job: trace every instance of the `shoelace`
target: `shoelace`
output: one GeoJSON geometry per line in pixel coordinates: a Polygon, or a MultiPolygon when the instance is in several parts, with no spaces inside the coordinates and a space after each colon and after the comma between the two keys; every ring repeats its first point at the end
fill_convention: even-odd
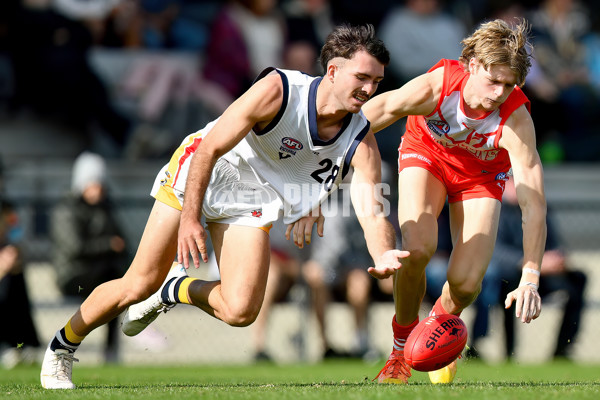
{"type": "Polygon", "coordinates": [[[160,304],[157,308],[153,309],[150,310],[144,317],[140,318],[141,322],[149,324],[150,323],[162,312],[166,313],[167,312],[175,306],[175,304],[168,304],[160,303],[160,304]]]}
{"type": "Polygon", "coordinates": [[[78,362],[79,360],[72,355],[74,354],[68,353],[55,353],[55,375],[58,380],[65,380],[70,381],[71,377],[70,376],[70,372],[72,368],[72,362],[78,362]]]}
{"type": "Polygon", "coordinates": [[[394,378],[398,377],[401,374],[405,375],[407,378],[411,376],[410,368],[404,359],[403,355],[398,352],[393,352],[382,369],[373,380],[377,379],[381,374],[385,373],[389,373],[390,376],[394,378]]]}

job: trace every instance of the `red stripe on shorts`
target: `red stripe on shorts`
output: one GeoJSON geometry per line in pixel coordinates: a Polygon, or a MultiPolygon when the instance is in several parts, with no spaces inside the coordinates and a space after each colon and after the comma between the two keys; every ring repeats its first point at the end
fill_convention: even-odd
{"type": "Polygon", "coordinates": [[[185,147],[183,155],[179,158],[178,165],[177,173],[173,181],[172,187],[173,185],[173,188],[176,184],[178,177],[180,171],[182,166],[189,157],[195,152],[199,145],[202,140],[202,138],[200,137],[196,137],[191,144],[185,147]]]}

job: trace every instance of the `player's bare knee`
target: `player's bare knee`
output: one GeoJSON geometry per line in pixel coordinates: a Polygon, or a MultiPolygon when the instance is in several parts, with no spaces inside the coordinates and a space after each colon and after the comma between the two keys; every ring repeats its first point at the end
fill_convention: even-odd
{"type": "Polygon", "coordinates": [[[434,249],[433,249],[428,246],[420,246],[409,249],[405,249],[411,252],[407,262],[403,262],[403,268],[407,269],[409,273],[413,273],[420,276],[425,268],[429,262],[434,253],[434,249]]]}
{"type": "Polygon", "coordinates": [[[160,281],[157,285],[144,279],[132,279],[125,276],[122,280],[122,292],[123,302],[128,306],[138,303],[145,300],[158,290],[160,286],[160,281]]]}
{"type": "Polygon", "coordinates": [[[454,303],[462,309],[466,308],[469,305],[474,302],[481,290],[481,285],[473,284],[464,283],[460,284],[449,284],[450,294],[454,303]]]}
{"type": "Polygon", "coordinates": [[[224,309],[221,318],[224,322],[231,326],[240,327],[245,327],[251,325],[255,321],[258,316],[261,307],[257,307],[250,305],[230,305],[224,309]]]}

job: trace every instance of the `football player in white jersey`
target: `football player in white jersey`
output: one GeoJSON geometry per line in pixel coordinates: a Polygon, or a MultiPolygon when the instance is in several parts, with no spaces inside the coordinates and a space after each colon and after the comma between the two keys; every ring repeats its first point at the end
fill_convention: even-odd
{"type": "Polygon", "coordinates": [[[328,37],[321,53],[321,62],[326,74],[321,78],[303,78],[294,71],[276,71],[261,78],[226,110],[218,120],[186,139],[169,164],[160,172],[152,192],[156,199],[133,262],[123,277],[97,287],[62,329],[58,331],[47,348],[41,371],[41,386],[51,389],[74,389],[71,376],[74,353],[85,336],[129,308],[123,324],[123,331],[129,335],[136,335],[164,311],[179,303],[191,304],[232,326],[247,326],[255,320],[261,308],[267,280],[270,250],[268,230],[271,222],[283,214],[284,221],[291,222],[286,233],[300,247],[310,242],[314,223],[320,236],[323,232],[323,218],[318,211],[320,202],[335,189],[350,166],[354,168],[351,186],[353,204],[359,217],[374,265],[367,270],[376,277],[391,276],[401,265],[399,261],[409,253],[395,249],[395,231],[382,210],[381,181],[381,160],[375,139],[360,108],[375,93],[390,56],[370,25],[356,27],[344,25],[336,28],[328,37]],[[196,267],[208,260],[205,227],[200,219],[205,215],[221,276],[220,281],[205,281],[188,277],[189,257],[196,267]],[[292,168],[282,166],[284,161],[291,161],[299,157],[305,161],[292,168]],[[285,179],[277,179],[277,172],[287,174],[285,179]],[[271,134],[281,140],[272,140],[271,134]]]}

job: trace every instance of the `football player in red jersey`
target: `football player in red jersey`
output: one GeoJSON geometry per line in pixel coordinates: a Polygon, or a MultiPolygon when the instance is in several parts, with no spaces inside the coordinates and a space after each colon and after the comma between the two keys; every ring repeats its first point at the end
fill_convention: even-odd
{"type": "MultiPolygon", "coordinates": [[[[378,382],[405,383],[410,376],[410,368],[404,360],[403,346],[407,336],[418,322],[418,312],[425,293],[425,268],[437,247],[437,219],[447,199],[449,203],[453,250],[450,256],[446,283],[432,310],[432,314],[449,313],[459,315],[477,296],[494,248],[505,182],[512,169],[523,216],[524,253],[521,283],[506,299],[507,308],[515,301],[516,316],[526,323],[538,317],[541,310],[541,301],[537,290],[546,235],[546,203],[543,184],[543,169],[536,147],[534,126],[529,110],[529,101],[520,89],[531,66],[528,22],[521,20],[513,27],[500,19],[482,24],[470,37],[463,40],[463,51],[458,61],[442,60],[426,73],[413,79],[401,88],[378,95],[368,102],[363,109],[375,133],[407,115],[406,132],[403,136],[399,152],[399,196],[398,211],[403,248],[411,253],[403,262],[403,268],[394,273],[395,315],[393,319],[394,349],[387,363],[378,376],[378,382]]],[[[454,363],[441,371],[430,373],[431,382],[451,382],[457,369],[454,363]]]]}

